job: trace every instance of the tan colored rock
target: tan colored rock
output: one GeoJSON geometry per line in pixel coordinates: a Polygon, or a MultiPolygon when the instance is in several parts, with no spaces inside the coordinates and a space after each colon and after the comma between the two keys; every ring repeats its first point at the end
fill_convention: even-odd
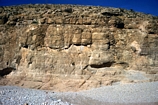
{"type": "Polygon", "coordinates": [[[140,82],[157,81],[158,53],[158,18],[152,16],[117,8],[91,7],[91,9],[87,9],[87,7],[82,6],[60,5],[49,5],[48,8],[43,8],[43,5],[27,5],[23,6],[17,6],[0,8],[4,11],[0,15],[0,69],[1,71],[8,67],[13,67],[17,69],[9,74],[10,73],[5,72],[5,76],[1,76],[0,81],[0,85],[12,85],[23,86],[32,88],[56,90],[61,91],[75,91],[99,87],[101,86],[125,83],[130,82],[140,82]],[[137,79],[130,80],[127,76],[128,70],[132,70],[144,72],[143,75],[147,77],[147,79],[135,80],[137,79]],[[41,11],[36,11],[39,7],[41,11]],[[13,15],[6,15],[10,13],[13,15]]]}

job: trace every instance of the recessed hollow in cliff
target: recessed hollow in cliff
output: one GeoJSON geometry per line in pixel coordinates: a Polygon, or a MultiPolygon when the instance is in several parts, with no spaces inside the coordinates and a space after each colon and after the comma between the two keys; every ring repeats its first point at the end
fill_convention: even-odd
{"type": "Polygon", "coordinates": [[[64,12],[71,13],[73,12],[73,9],[71,8],[66,8],[64,11],[64,12]]]}
{"type": "Polygon", "coordinates": [[[0,76],[2,77],[9,74],[14,70],[16,70],[16,69],[12,67],[8,67],[6,68],[5,68],[1,70],[0,71],[0,76]]]}
{"type": "Polygon", "coordinates": [[[102,12],[101,14],[105,16],[120,16],[122,14],[110,12],[102,12]]]}
{"type": "Polygon", "coordinates": [[[28,49],[28,45],[24,45],[23,47],[28,49]]]}
{"type": "Polygon", "coordinates": [[[92,68],[102,68],[107,67],[111,67],[114,62],[106,62],[108,63],[104,63],[99,65],[94,64],[90,65],[92,68]]]}
{"type": "Polygon", "coordinates": [[[124,23],[119,23],[115,24],[115,27],[122,29],[124,28],[124,23]]]}

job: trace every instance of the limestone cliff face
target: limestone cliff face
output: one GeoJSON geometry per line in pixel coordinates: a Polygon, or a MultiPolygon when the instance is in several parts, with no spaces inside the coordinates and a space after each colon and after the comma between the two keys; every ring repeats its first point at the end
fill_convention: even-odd
{"type": "Polygon", "coordinates": [[[9,74],[6,71],[6,74],[2,76],[1,80],[1,85],[7,84],[43,89],[50,89],[62,91],[72,90],[76,91],[77,90],[87,89],[107,85],[112,85],[131,82],[139,82],[158,81],[158,17],[149,16],[144,14],[117,8],[108,8],[87,6],[67,5],[21,5],[23,6],[0,7],[0,69],[4,74],[7,67],[17,69],[9,74]]]}

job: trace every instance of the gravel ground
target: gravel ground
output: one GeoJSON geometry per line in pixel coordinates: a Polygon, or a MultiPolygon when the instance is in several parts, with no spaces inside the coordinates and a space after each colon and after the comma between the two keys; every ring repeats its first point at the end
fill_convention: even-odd
{"type": "Polygon", "coordinates": [[[149,82],[147,83],[142,83],[128,84],[111,86],[107,86],[98,88],[85,91],[78,92],[76,93],[64,93],[63,97],[64,96],[66,97],[62,98],[64,100],[72,103],[76,105],[158,105],[158,82],[149,82]]]}
{"type": "Polygon", "coordinates": [[[151,82],[149,83],[143,83],[129,84],[123,85],[107,86],[90,90],[78,92],[68,92],[60,93],[45,91],[31,89],[19,88],[21,87],[4,86],[0,87],[0,105],[130,105],[158,105],[158,82],[151,82]]]}
{"type": "Polygon", "coordinates": [[[89,97],[93,99],[96,99],[100,101],[110,102],[121,103],[131,103],[148,102],[158,102],[158,82],[152,82],[148,83],[142,83],[128,84],[124,85],[108,86],[99,88],[86,91],[81,92],[79,92],[85,96],[89,97]]]}
{"type": "Polygon", "coordinates": [[[70,103],[66,102],[62,102],[61,99],[55,97],[58,96],[57,93],[44,91],[32,89],[21,88],[19,87],[7,86],[3,86],[1,87],[0,88],[0,105],[71,105],[70,103]]]}

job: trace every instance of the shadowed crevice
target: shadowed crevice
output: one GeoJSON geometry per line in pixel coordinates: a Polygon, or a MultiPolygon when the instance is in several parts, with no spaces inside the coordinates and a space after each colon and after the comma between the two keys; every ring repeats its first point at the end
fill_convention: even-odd
{"type": "Polygon", "coordinates": [[[94,64],[90,65],[92,68],[102,68],[107,67],[111,67],[114,62],[106,62],[108,63],[104,63],[99,65],[94,64]]]}
{"type": "Polygon", "coordinates": [[[101,14],[105,16],[121,16],[123,14],[111,12],[102,12],[101,14]]]}
{"type": "Polygon", "coordinates": [[[0,71],[0,76],[2,77],[9,74],[14,70],[16,70],[16,69],[12,67],[8,67],[6,68],[5,68],[1,70],[0,71]]]}

